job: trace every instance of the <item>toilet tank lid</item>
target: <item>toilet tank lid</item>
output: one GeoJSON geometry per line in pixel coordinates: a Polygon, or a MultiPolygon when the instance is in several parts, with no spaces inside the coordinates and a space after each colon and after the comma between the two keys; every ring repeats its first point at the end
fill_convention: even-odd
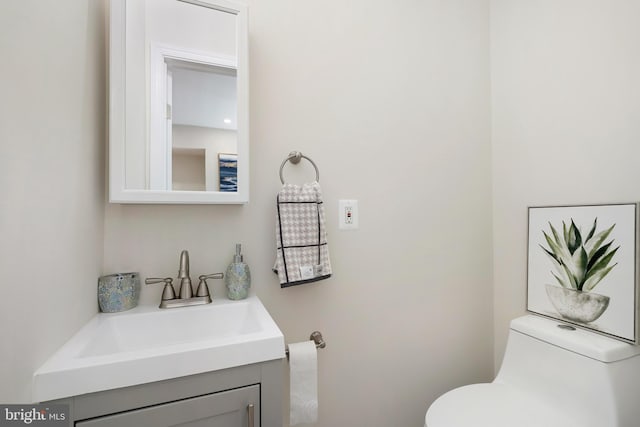
{"type": "Polygon", "coordinates": [[[578,328],[574,330],[563,329],[557,326],[564,323],[563,322],[535,315],[527,315],[511,320],[510,330],[511,329],[576,353],[607,363],[614,362],[636,356],[640,354],[640,347],[592,332],[578,328]]]}

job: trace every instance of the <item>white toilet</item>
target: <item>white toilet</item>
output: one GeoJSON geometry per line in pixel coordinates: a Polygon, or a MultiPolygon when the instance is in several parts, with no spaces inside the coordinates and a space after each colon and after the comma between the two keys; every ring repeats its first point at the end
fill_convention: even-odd
{"type": "Polygon", "coordinates": [[[512,320],[510,328],[507,346],[502,366],[494,382],[487,384],[476,384],[457,388],[439,397],[429,408],[425,417],[425,427],[640,427],[640,347],[628,344],[584,330],[568,330],[558,326],[560,322],[538,316],[528,315],[512,320]]]}

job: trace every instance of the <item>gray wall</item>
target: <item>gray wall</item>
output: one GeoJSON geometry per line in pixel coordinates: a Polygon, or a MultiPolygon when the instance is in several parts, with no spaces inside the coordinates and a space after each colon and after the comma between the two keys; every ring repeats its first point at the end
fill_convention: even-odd
{"type": "Polygon", "coordinates": [[[627,1],[567,0],[557,1],[491,0],[492,113],[493,174],[495,350],[496,366],[500,363],[505,346],[509,320],[524,313],[526,304],[527,206],[628,202],[639,201],[640,169],[637,162],[640,156],[640,86],[637,79],[640,74],[640,31],[636,17],[640,15],[640,3],[627,1]]]}
{"type": "MultiPolygon", "coordinates": [[[[245,206],[125,206],[104,204],[105,35],[103,2],[2,2],[1,27],[12,36],[2,38],[2,53],[7,51],[11,101],[2,106],[2,175],[8,209],[2,208],[2,263],[9,276],[2,287],[10,298],[0,299],[2,322],[9,335],[1,353],[2,401],[29,401],[29,379],[34,370],[96,311],[95,280],[102,273],[137,270],[144,276],[176,275],[179,250],[190,249],[192,275],[225,270],[237,241],[242,243],[253,274],[253,291],[260,296],[290,342],[304,340],[312,330],[321,329],[329,346],[320,352],[320,426],[351,425],[421,425],[428,404],[445,390],[470,382],[491,380],[493,372],[493,351],[489,33],[488,1],[360,1],[344,2],[250,1],[251,91],[251,202],[245,206]],[[271,270],[275,252],[275,194],[279,188],[278,167],[290,150],[300,150],[318,162],[324,191],[334,276],[323,282],[282,290],[271,270]],[[347,232],[337,228],[337,200],[350,197],[360,200],[360,230],[347,232]],[[38,299],[22,305],[26,290],[38,299]]],[[[314,177],[310,165],[303,163],[286,169],[288,179],[300,182],[314,177]]],[[[162,289],[144,288],[142,302],[156,303],[162,289]]],[[[215,296],[223,296],[222,283],[213,285],[215,296]]]]}
{"type": "Polygon", "coordinates": [[[104,223],[104,165],[106,109],[105,8],[102,1],[80,2],[76,0],[45,2],[34,0],[12,0],[0,2],[0,43],[2,99],[0,106],[0,231],[0,269],[2,273],[0,305],[0,403],[31,402],[31,375],[38,367],[97,311],[96,282],[102,271],[104,223]]]}
{"type": "MultiPolygon", "coordinates": [[[[106,206],[105,263],[106,271],[139,270],[143,276],[175,276],[180,249],[190,250],[192,276],[224,270],[232,258],[235,242],[241,242],[253,275],[253,290],[263,301],[290,343],[306,339],[316,328],[324,333],[328,347],[319,353],[320,426],[421,426],[429,403],[444,391],[468,382],[491,380],[493,372],[491,252],[491,200],[488,1],[336,1],[321,2],[280,1],[250,1],[251,121],[251,202],[245,206],[106,206]],[[325,200],[333,277],[326,281],[282,290],[271,270],[275,255],[275,195],[279,188],[278,166],[291,150],[300,150],[318,163],[325,200]],[[360,200],[360,230],[338,231],[338,199],[353,198],[360,200]]],[[[296,183],[314,178],[311,165],[305,162],[285,167],[285,176],[296,183]]],[[[142,299],[154,303],[160,298],[161,287],[146,287],[142,299]]],[[[223,296],[222,284],[211,281],[216,296],[223,296]]]]}

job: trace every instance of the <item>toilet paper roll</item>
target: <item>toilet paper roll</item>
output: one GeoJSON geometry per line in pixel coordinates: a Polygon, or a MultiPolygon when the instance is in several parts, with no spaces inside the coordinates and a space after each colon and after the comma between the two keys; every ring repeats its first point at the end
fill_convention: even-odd
{"type": "Polygon", "coordinates": [[[290,389],[290,426],[307,423],[313,423],[317,421],[318,415],[317,378],[317,350],[314,341],[306,341],[304,342],[289,344],[290,389]]]}

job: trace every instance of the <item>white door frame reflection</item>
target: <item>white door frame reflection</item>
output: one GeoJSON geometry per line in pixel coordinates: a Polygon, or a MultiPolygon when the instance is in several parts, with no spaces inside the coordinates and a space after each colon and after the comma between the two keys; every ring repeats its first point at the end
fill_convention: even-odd
{"type": "Polygon", "coordinates": [[[217,158],[219,153],[237,154],[237,73],[234,59],[212,56],[197,52],[181,50],[169,46],[153,45],[151,51],[151,77],[149,163],[149,189],[154,190],[221,191],[219,164],[217,158]],[[193,179],[195,171],[202,171],[200,179],[193,179]]]}

